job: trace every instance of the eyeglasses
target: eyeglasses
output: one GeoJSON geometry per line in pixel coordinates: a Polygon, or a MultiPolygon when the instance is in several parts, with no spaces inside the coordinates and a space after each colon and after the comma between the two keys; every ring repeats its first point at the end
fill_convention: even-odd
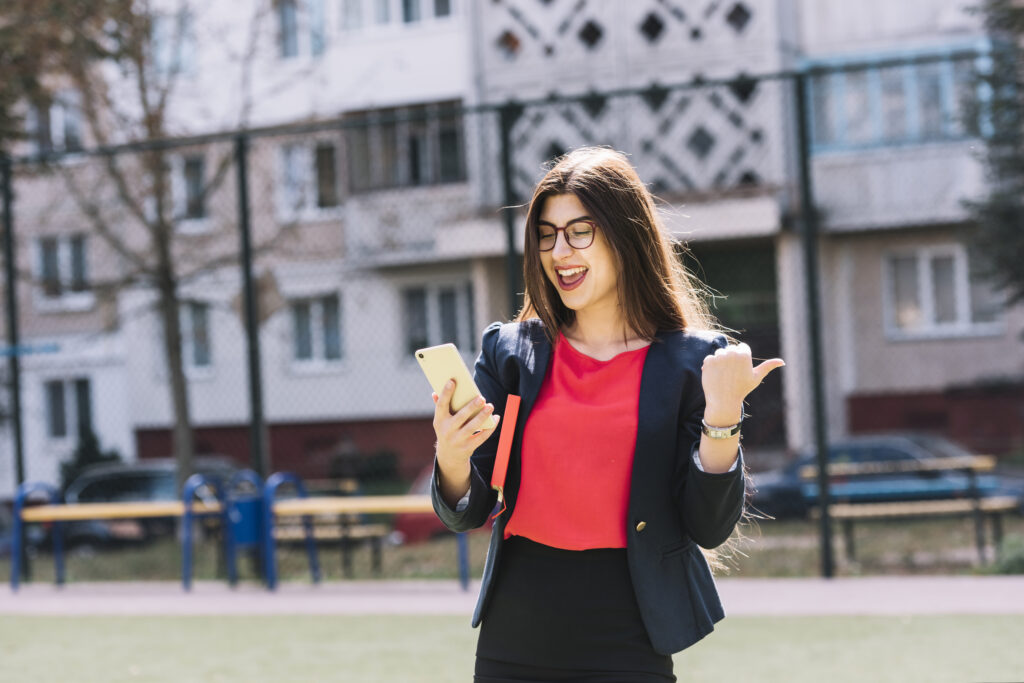
{"type": "Polygon", "coordinates": [[[550,251],[554,249],[559,231],[564,231],[567,243],[574,249],[584,249],[592,245],[597,227],[593,222],[586,220],[579,220],[563,227],[558,227],[551,225],[543,224],[538,227],[538,247],[541,252],[550,251]]]}

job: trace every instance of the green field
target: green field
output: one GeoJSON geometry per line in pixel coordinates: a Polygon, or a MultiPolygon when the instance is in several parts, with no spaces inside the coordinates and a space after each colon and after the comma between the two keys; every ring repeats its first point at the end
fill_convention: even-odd
{"type": "MultiPolygon", "coordinates": [[[[16,617],[0,617],[0,681],[108,682],[131,681],[257,682],[262,681],[443,682],[471,680],[475,634],[465,617],[382,616],[192,617],[16,617]]],[[[728,618],[709,637],[675,658],[679,681],[894,682],[1024,681],[1024,617],[943,616],[929,617],[728,618]]]]}

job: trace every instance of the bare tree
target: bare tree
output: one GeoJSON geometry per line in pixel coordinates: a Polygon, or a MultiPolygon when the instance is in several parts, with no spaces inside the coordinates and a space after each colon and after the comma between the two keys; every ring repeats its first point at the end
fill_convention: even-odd
{"type": "MultiPolygon", "coordinates": [[[[32,76],[69,84],[80,98],[81,112],[92,147],[87,166],[53,163],[49,170],[61,177],[65,188],[103,246],[118,257],[117,275],[91,279],[90,285],[100,298],[112,299],[129,287],[145,287],[154,292],[173,413],[173,446],[180,482],[191,472],[194,447],[182,344],[181,308],[185,300],[181,289],[189,280],[238,262],[235,222],[227,221],[204,236],[183,238],[178,225],[186,208],[174,191],[173,166],[183,149],[200,149],[206,155],[211,145],[201,140],[182,141],[172,122],[181,73],[187,68],[187,49],[196,42],[196,19],[208,4],[179,0],[172,6],[144,0],[19,0],[10,23],[40,22],[57,28],[49,59],[31,64],[32,76]]],[[[240,95],[234,128],[245,129],[253,106],[251,70],[264,23],[274,8],[273,0],[262,0],[246,9],[252,11],[251,22],[232,56],[231,74],[240,95]]],[[[216,193],[232,175],[234,152],[232,144],[221,144],[200,186],[191,190],[192,199],[200,204],[216,193]]],[[[290,227],[286,225],[254,247],[257,255],[277,248],[290,227]]],[[[0,9],[0,17],[11,14],[0,9]]]]}

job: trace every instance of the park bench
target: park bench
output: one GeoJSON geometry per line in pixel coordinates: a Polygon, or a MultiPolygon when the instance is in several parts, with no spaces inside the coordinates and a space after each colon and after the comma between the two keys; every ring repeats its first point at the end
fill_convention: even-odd
{"type": "MultiPolygon", "coordinates": [[[[976,546],[980,563],[986,564],[986,546],[985,519],[989,520],[992,530],[993,544],[998,555],[1002,542],[1002,515],[1021,511],[1022,501],[1009,495],[982,496],[977,481],[978,473],[993,471],[996,460],[990,456],[954,457],[857,463],[830,463],[828,470],[830,480],[868,475],[902,472],[933,473],[937,476],[950,472],[961,473],[967,477],[966,497],[890,502],[837,502],[829,505],[829,518],[842,527],[845,555],[850,562],[856,560],[854,530],[855,523],[870,521],[935,517],[972,517],[974,521],[976,546]]],[[[800,475],[805,481],[817,478],[817,466],[808,466],[801,469],[800,475]]],[[[820,510],[812,507],[811,516],[820,517],[820,510]]]]}
{"type": "MultiPolygon", "coordinates": [[[[382,570],[382,550],[383,540],[392,532],[388,524],[363,522],[350,515],[317,515],[313,520],[313,538],[318,544],[337,545],[340,549],[344,576],[349,578],[353,576],[352,556],[355,549],[363,543],[370,542],[372,570],[379,575],[382,570]]],[[[298,518],[290,523],[277,522],[273,532],[275,541],[284,545],[295,545],[303,543],[306,539],[306,532],[298,518]]]]}
{"type": "MultiPolygon", "coordinates": [[[[392,530],[387,524],[363,521],[363,514],[350,512],[342,514],[319,514],[311,517],[313,537],[318,544],[335,545],[340,548],[344,576],[351,578],[353,574],[352,559],[353,550],[363,543],[370,542],[372,570],[378,574],[382,571],[382,546],[384,540],[392,530]]],[[[327,479],[307,479],[303,481],[307,494],[313,498],[330,497],[361,497],[358,480],[351,478],[331,478],[327,479]]],[[[286,517],[275,521],[273,533],[275,540],[283,545],[297,545],[303,543],[307,536],[301,517],[286,517]]]]}
{"type": "MultiPolygon", "coordinates": [[[[265,578],[268,588],[273,589],[277,582],[275,547],[277,542],[303,541],[307,545],[314,582],[318,582],[320,577],[315,550],[315,540],[338,540],[343,546],[343,553],[348,553],[352,544],[368,540],[374,545],[373,567],[376,572],[381,568],[381,542],[391,530],[384,524],[362,522],[360,516],[366,514],[390,514],[408,512],[433,512],[430,495],[354,496],[323,496],[280,499],[275,497],[276,488],[284,483],[302,483],[293,475],[278,473],[270,477],[265,488],[259,490],[252,500],[260,510],[250,517],[254,523],[262,513],[263,523],[247,547],[262,545],[265,578]],[[334,521],[313,525],[312,520],[317,517],[334,521]]],[[[190,519],[224,515],[234,509],[229,505],[226,512],[221,503],[193,500],[187,482],[183,500],[67,504],[59,502],[59,495],[54,487],[44,484],[25,484],[20,487],[15,506],[15,542],[10,583],[13,590],[17,590],[20,580],[20,559],[24,524],[93,520],[120,520],[165,517],[190,519]],[[49,504],[25,505],[32,495],[46,492],[49,504]]],[[[183,584],[187,590],[191,582],[191,525],[186,523],[183,538],[183,584]]],[[[468,546],[463,534],[457,536],[459,574],[464,590],[468,585],[468,546]]],[[[56,534],[54,544],[57,583],[63,583],[63,552],[56,534]]],[[[229,580],[234,581],[233,565],[235,548],[226,552],[229,562],[229,580]]],[[[351,557],[343,556],[346,574],[351,574],[351,557]]],[[[225,535],[229,539],[234,538],[236,532],[225,535]]]]}
{"type": "MultiPolygon", "coordinates": [[[[47,504],[23,506],[25,495],[19,494],[15,509],[15,545],[12,554],[12,564],[10,583],[13,590],[17,590],[20,582],[21,544],[23,540],[23,525],[27,523],[58,523],[76,521],[111,520],[130,520],[160,518],[198,518],[221,515],[223,508],[218,502],[192,501],[187,507],[184,501],[136,501],[97,503],[82,503],[68,504],[56,502],[56,491],[51,489],[51,502],[47,504]]],[[[64,568],[62,548],[55,540],[54,556],[56,581],[61,585],[64,581],[64,568]]],[[[185,563],[190,564],[190,539],[186,549],[185,563]]]]}

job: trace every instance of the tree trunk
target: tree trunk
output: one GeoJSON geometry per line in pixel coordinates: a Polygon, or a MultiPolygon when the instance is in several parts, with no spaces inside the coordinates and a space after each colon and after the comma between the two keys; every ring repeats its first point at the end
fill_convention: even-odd
{"type": "Polygon", "coordinates": [[[166,366],[169,382],[173,412],[173,447],[177,468],[178,489],[192,472],[194,445],[190,418],[187,388],[182,351],[182,339],[179,312],[179,303],[173,276],[167,271],[167,278],[161,278],[159,289],[159,307],[162,324],[166,366]]]}
{"type": "Polygon", "coordinates": [[[158,303],[162,327],[167,376],[168,376],[173,416],[173,448],[176,465],[176,477],[179,491],[192,470],[194,446],[189,407],[187,383],[182,352],[182,338],[177,281],[172,255],[173,221],[166,218],[169,208],[166,201],[167,165],[159,152],[148,159],[151,171],[155,178],[157,218],[152,242],[157,260],[155,272],[158,291],[158,303]]]}

